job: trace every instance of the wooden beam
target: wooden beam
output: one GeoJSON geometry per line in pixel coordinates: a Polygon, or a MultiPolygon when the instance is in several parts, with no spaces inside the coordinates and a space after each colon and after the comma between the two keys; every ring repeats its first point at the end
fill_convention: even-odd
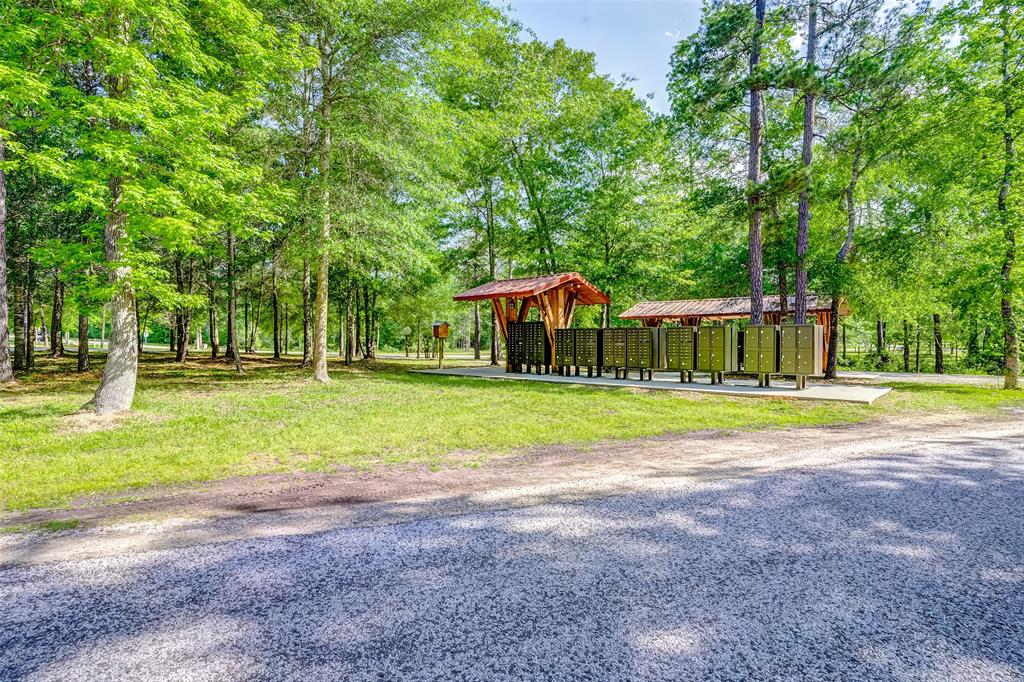
{"type": "Polygon", "coordinates": [[[491,302],[503,341],[507,344],[507,321],[504,308],[499,302],[499,299],[495,298],[490,300],[491,302]]]}
{"type": "Polygon", "coordinates": [[[544,292],[538,296],[542,320],[547,334],[552,351],[553,357],[556,350],[554,335],[554,326],[556,323],[556,314],[549,294],[553,292],[544,292]]]}
{"type": "Polygon", "coordinates": [[[564,328],[569,327],[571,323],[578,296],[576,291],[570,290],[566,292],[566,299],[562,307],[562,322],[561,326],[564,328]]]}
{"type": "Polygon", "coordinates": [[[526,298],[521,300],[519,310],[516,318],[518,322],[525,322],[528,316],[529,310],[533,302],[533,298],[526,298]]]}

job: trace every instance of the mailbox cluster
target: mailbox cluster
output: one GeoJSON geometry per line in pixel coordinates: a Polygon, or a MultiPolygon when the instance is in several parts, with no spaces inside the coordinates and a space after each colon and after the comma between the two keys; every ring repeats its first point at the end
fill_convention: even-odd
{"type": "MultiPolygon", "coordinates": [[[[582,367],[587,367],[587,376],[601,375],[603,368],[614,369],[616,378],[627,378],[632,370],[639,370],[641,379],[651,379],[654,369],[678,371],[682,382],[692,382],[694,371],[710,373],[712,384],[721,384],[726,373],[742,372],[757,375],[760,386],[769,386],[771,374],[795,375],[798,390],[806,387],[806,377],[823,373],[823,328],[819,325],[752,325],[742,334],[732,325],[691,327],[588,329],[558,329],[555,333],[555,366],[562,376],[573,371],[579,376],[582,367]]],[[[551,358],[541,323],[514,323],[509,326],[509,354],[511,366],[536,366],[539,374],[541,357],[551,358]],[[518,363],[514,361],[517,346],[512,329],[526,328],[532,324],[538,325],[540,341],[534,342],[536,352],[523,351],[523,359],[518,363]]],[[[525,341],[521,344],[529,348],[531,342],[525,341]]]]}
{"type": "Polygon", "coordinates": [[[725,373],[738,371],[738,333],[736,327],[730,326],[706,326],[697,328],[697,370],[710,373],[712,384],[721,384],[725,373]]]}
{"type": "Polygon", "coordinates": [[[781,328],[781,347],[779,372],[796,376],[797,389],[801,390],[806,387],[806,377],[812,375],[818,375],[823,372],[824,344],[824,331],[822,325],[808,324],[802,325],[786,325],[781,328]]]}
{"type": "Polygon", "coordinates": [[[745,330],[743,348],[743,366],[745,372],[757,375],[759,386],[770,386],[770,375],[779,371],[779,341],[780,327],[776,325],[751,325],[745,330]]]}
{"type": "Polygon", "coordinates": [[[594,376],[595,369],[598,377],[602,375],[603,337],[602,330],[591,328],[567,328],[555,330],[555,364],[560,375],[567,375],[574,367],[575,373],[578,377],[583,367],[587,368],[587,376],[594,376]]]}
{"type": "Polygon", "coordinates": [[[689,326],[664,328],[663,333],[665,339],[666,357],[666,369],[680,371],[680,382],[692,382],[697,359],[697,345],[696,341],[697,327],[689,326]]]}
{"type": "Polygon", "coordinates": [[[549,371],[551,360],[551,347],[544,326],[542,322],[510,322],[508,326],[507,347],[509,371],[517,373],[529,373],[534,371],[539,374],[549,371]]]}

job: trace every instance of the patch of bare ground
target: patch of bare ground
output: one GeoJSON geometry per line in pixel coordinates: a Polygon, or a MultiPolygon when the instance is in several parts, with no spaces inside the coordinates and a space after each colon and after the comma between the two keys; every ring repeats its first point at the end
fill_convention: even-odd
{"type": "Polygon", "coordinates": [[[112,430],[128,422],[158,423],[166,420],[167,416],[135,412],[127,413],[117,413],[106,415],[99,415],[90,411],[79,411],[60,418],[56,429],[57,433],[62,435],[81,434],[112,430]]]}
{"type": "MultiPolygon", "coordinates": [[[[586,482],[588,486],[622,488],[623,482],[665,476],[681,476],[699,479],[731,478],[783,469],[824,466],[852,458],[880,454],[916,441],[955,436],[966,428],[1020,428],[1024,437],[1024,426],[1016,413],[982,418],[968,413],[920,415],[839,426],[795,428],[754,433],[714,431],[664,435],[636,440],[542,447],[517,455],[482,460],[476,452],[448,453],[439,467],[426,464],[382,466],[369,470],[344,468],[329,472],[288,472],[239,477],[199,484],[147,488],[74,500],[68,508],[32,510],[0,514],[0,526],[26,526],[75,519],[84,527],[140,519],[236,517],[240,515],[387,502],[435,496],[470,496],[476,493],[540,486],[586,482]]],[[[99,427],[86,421],[82,428],[99,427]]]]}

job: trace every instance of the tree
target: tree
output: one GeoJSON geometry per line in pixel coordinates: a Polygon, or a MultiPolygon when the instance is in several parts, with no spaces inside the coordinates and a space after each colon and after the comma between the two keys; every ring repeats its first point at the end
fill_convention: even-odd
{"type": "Polygon", "coordinates": [[[748,238],[751,311],[751,324],[758,325],[763,322],[763,274],[762,251],[761,166],[762,124],[762,92],[764,87],[759,70],[761,59],[761,44],[765,18],[765,0],[754,0],[755,23],[750,50],[750,75],[749,92],[750,102],[749,145],[747,166],[749,217],[749,234],[748,238]]]}

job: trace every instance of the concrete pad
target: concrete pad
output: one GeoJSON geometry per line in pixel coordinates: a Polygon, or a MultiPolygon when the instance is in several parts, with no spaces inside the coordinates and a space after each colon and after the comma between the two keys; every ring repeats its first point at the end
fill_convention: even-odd
{"type": "Polygon", "coordinates": [[[598,377],[545,375],[506,373],[503,367],[482,366],[423,370],[412,370],[417,373],[439,375],[586,385],[590,386],[620,388],[625,387],[649,389],[697,392],[732,396],[830,401],[870,404],[890,391],[888,387],[875,386],[830,384],[812,385],[801,391],[796,390],[794,382],[773,380],[772,387],[758,387],[755,380],[736,379],[724,384],[711,385],[707,377],[695,377],[695,383],[680,383],[678,372],[655,372],[653,381],[643,381],[635,379],[618,380],[611,376],[598,377]]]}

